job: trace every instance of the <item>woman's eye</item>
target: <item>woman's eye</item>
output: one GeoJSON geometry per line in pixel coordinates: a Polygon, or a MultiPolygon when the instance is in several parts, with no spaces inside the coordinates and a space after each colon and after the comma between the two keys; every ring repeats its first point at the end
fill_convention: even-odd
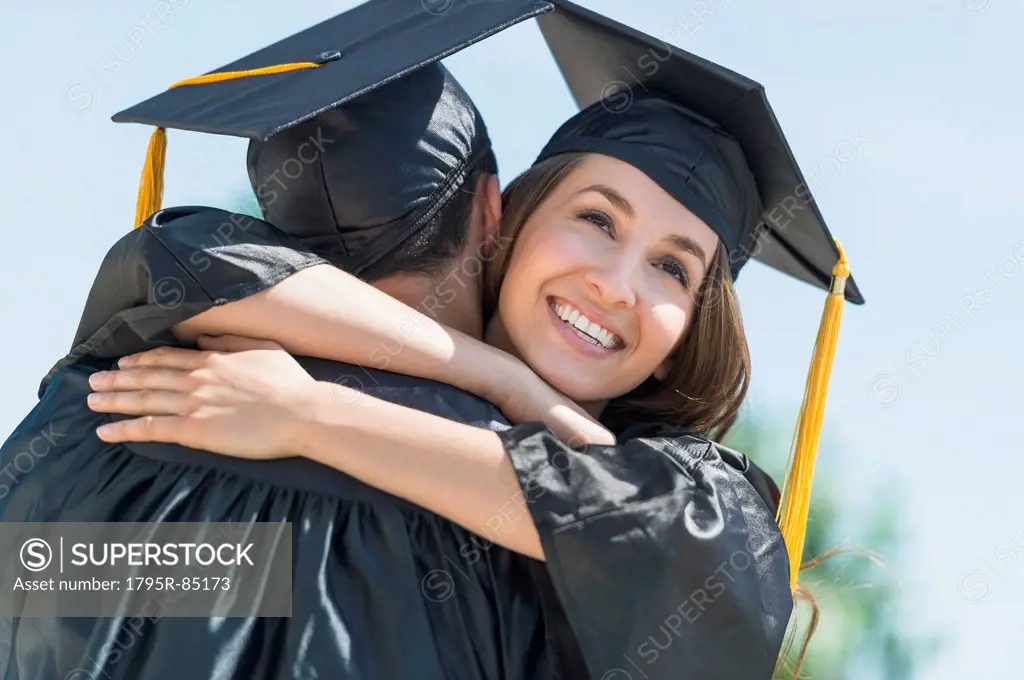
{"type": "Polygon", "coordinates": [[[674,259],[667,259],[660,263],[661,268],[682,283],[684,287],[689,287],[689,281],[687,273],[683,265],[674,259]]]}
{"type": "Polygon", "coordinates": [[[612,233],[613,227],[613,223],[610,217],[606,214],[600,211],[594,210],[583,210],[576,214],[577,218],[586,220],[596,225],[605,232],[612,233]]]}

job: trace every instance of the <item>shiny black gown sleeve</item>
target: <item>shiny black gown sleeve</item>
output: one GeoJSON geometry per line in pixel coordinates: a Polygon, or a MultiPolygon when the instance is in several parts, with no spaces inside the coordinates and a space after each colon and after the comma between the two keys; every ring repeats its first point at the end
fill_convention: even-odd
{"type": "Polygon", "coordinates": [[[757,680],[770,678],[781,648],[793,604],[789,586],[789,567],[783,540],[773,517],[778,487],[744,456],[699,437],[658,427],[620,440],[618,446],[591,446],[580,452],[566,446],[541,424],[527,423],[499,433],[516,470],[526,503],[540,534],[548,572],[592,677],[604,680],[643,680],[691,678],[702,680],[757,680]]]}
{"type": "Polygon", "coordinates": [[[220,304],[243,299],[269,288],[302,269],[327,262],[297,240],[267,222],[245,215],[204,207],[178,207],[158,212],[137,229],[125,235],[108,251],[91,287],[70,353],[57,363],[42,382],[40,396],[55,372],[84,358],[115,358],[161,345],[178,344],[170,331],[174,325],[220,304]]]}

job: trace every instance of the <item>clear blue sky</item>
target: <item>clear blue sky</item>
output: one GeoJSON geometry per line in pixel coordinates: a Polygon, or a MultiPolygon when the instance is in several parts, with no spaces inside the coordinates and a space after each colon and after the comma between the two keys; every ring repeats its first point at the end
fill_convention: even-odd
{"type": "MultiPolygon", "coordinates": [[[[845,245],[868,306],[847,309],[828,407],[829,446],[852,503],[869,498],[881,478],[899,481],[911,531],[897,570],[902,584],[901,626],[943,630],[952,643],[922,675],[937,680],[1020,677],[1008,661],[1024,642],[1024,505],[1019,488],[1024,475],[1020,421],[1024,364],[1019,355],[1024,327],[1024,235],[1017,206],[1024,137],[1021,121],[1024,7],[1018,0],[786,1],[760,4],[748,0],[595,0],[584,4],[762,81],[790,141],[832,230],[845,245]]],[[[129,0],[85,4],[66,1],[8,6],[0,49],[5,66],[0,131],[7,162],[0,190],[7,228],[0,261],[2,352],[11,357],[0,396],[0,431],[8,433],[34,404],[36,385],[47,369],[67,351],[97,265],[109,246],[131,227],[138,178],[150,129],[110,123],[110,115],[184,77],[206,72],[354,5],[353,1],[129,0]]],[[[505,181],[526,167],[547,137],[575,108],[532,21],[447,61],[489,120],[505,181]]],[[[752,264],[740,277],[739,288],[754,359],[752,405],[795,415],[822,302],[821,292],[752,264]]],[[[170,132],[165,204],[229,205],[247,192],[243,140],[170,132]]]]}

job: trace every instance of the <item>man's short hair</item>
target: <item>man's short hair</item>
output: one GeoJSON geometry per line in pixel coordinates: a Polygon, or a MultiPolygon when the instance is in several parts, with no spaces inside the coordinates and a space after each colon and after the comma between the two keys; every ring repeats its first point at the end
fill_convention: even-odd
{"type": "Polygon", "coordinates": [[[335,265],[368,281],[394,274],[427,274],[445,267],[466,243],[476,184],[481,171],[498,172],[483,116],[450,71],[434,62],[264,140],[251,140],[247,157],[250,180],[265,219],[335,265]]]}
{"type": "Polygon", "coordinates": [[[497,175],[497,165],[493,150],[488,150],[474,170],[468,173],[465,180],[448,201],[433,217],[399,247],[391,251],[360,276],[365,280],[372,281],[395,275],[418,276],[433,278],[443,275],[451,270],[454,259],[462,253],[466,245],[477,187],[481,176],[497,175]]]}

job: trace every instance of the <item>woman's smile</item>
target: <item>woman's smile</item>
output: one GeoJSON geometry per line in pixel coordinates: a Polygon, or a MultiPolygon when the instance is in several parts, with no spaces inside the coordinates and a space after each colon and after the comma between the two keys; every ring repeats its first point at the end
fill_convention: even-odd
{"type": "Polygon", "coordinates": [[[578,306],[562,298],[550,297],[547,300],[548,313],[560,336],[564,338],[568,345],[576,351],[590,357],[605,358],[616,354],[624,349],[626,345],[622,338],[609,323],[598,318],[593,314],[587,314],[580,310],[578,306]]]}

